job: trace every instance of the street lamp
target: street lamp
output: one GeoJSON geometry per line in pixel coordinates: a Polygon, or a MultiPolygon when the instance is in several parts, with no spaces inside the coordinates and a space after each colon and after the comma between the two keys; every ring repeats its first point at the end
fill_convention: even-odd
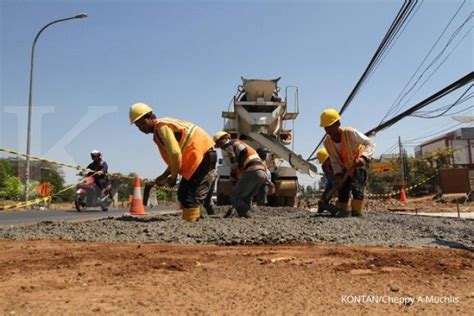
{"type": "Polygon", "coordinates": [[[25,200],[28,200],[29,196],[28,191],[29,187],[30,173],[30,158],[31,136],[31,127],[32,105],[32,92],[33,80],[34,58],[35,46],[38,39],[41,33],[48,27],[53,24],[69,20],[86,18],[88,14],[84,13],[80,13],[80,14],[67,18],[55,20],[49,23],[42,28],[37,34],[34,40],[32,45],[31,58],[30,75],[29,90],[28,115],[27,124],[27,146],[26,151],[27,157],[26,157],[25,180],[25,200]]]}

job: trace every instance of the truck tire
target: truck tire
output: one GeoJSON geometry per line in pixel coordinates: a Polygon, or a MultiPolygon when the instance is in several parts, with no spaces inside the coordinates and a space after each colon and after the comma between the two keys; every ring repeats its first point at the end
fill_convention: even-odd
{"type": "Polygon", "coordinates": [[[291,207],[295,207],[296,201],[296,197],[292,196],[294,197],[286,197],[285,200],[285,206],[291,207]]]}

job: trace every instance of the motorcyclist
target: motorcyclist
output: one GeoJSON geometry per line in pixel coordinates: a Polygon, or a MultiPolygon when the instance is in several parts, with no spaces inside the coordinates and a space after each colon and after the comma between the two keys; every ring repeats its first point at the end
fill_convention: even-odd
{"type": "Polygon", "coordinates": [[[107,174],[108,170],[108,166],[106,161],[102,160],[102,154],[98,149],[94,149],[90,154],[93,161],[86,168],[90,170],[87,174],[87,176],[94,176],[94,182],[99,188],[102,192],[106,188],[108,180],[107,174]]]}

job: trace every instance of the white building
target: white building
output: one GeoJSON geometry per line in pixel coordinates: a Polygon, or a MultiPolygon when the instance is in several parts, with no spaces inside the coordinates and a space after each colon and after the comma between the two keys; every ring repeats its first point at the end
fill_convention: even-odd
{"type": "Polygon", "coordinates": [[[453,149],[452,158],[454,166],[462,167],[466,167],[470,169],[474,169],[474,127],[469,127],[467,128],[461,128],[448,133],[428,141],[415,147],[415,157],[422,157],[437,150],[447,148],[453,149]]]}

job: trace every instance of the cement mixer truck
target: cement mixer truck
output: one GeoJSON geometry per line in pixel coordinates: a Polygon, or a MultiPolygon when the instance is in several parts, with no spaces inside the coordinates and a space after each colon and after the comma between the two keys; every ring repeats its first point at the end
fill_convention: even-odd
{"type": "MultiPolygon", "coordinates": [[[[265,149],[269,153],[266,160],[268,168],[272,174],[272,181],[275,186],[275,193],[268,197],[269,205],[276,206],[295,206],[297,193],[297,171],[313,176],[317,173],[317,168],[287,147],[293,143],[293,135],[292,130],[286,128],[286,122],[296,119],[299,113],[298,94],[298,88],[294,86],[286,86],[284,96],[280,96],[280,89],[278,85],[279,78],[270,80],[254,79],[246,79],[242,77],[242,85],[239,85],[237,91],[232,100],[227,111],[221,112],[224,120],[224,130],[234,139],[239,139],[247,143],[255,149],[265,149]],[[288,102],[289,92],[294,104],[291,112],[288,108],[288,102]]],[[[230,196],[234,184],[230,176],[230,162],[224,158],[218,166],[217,197],[217,205],[230,204],[230,196]]]]}

